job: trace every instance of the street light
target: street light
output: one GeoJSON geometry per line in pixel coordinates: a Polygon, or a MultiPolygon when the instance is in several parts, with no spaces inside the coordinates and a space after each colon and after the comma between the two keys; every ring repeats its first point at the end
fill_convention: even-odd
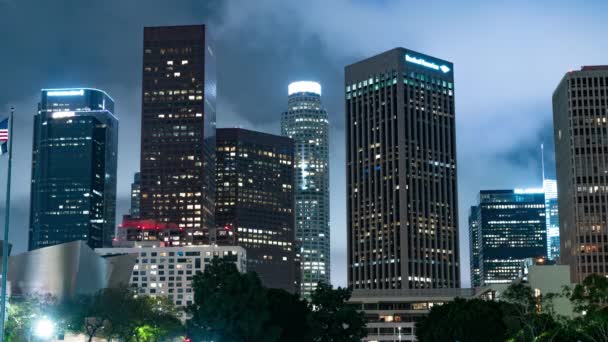
{"type": "Polygon", "coordinates": [[[55,329],[54,323],[49,319],[45,317],[44,317],[35,322],[35,326],[34,324],[33,335],[39,338],[46,339],[51,337],[54,335],[55,329]]]}

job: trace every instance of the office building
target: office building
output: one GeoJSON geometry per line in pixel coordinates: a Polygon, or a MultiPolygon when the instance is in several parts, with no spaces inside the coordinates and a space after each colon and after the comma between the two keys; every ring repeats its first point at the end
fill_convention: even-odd
{"type": "Polygon", "coordinates": [[[328,115],[321,102],[321,85],[315,82],[305,81],[289,83],[288,90],[288,109],[281,115],[281,134],[294,140],[295,160],[295,201],[296,239],[300,245],[301,267],[301,294],[307,298],[316,288],[318,282],[330,283],[330,261],[329,170],[329,128],[328,115]]]}
{"type": "Polygon", "coordinates": [[[215,165],[215,109],[216,87],[215,52],[206,25],[189,26],[144,27],[141,148],[140,183],[141,190],[140,207],[140,218],[169,223],[175,223],[187,230],[188,244],[202,243],[203,230],[214,227],[215,165]]]}
{"type": "Polygon", "coordinates": [[[479,264],[480,260],[479,256],[481,243],[481,236],[479,233],[479,224],[478,220],[479,212],[479,207],[473,205],[470,209],[468,221],[469,225],[469,235],[470,257],[470,273],[471,287],[477,287],[481,286],[481,281],[480,266],[479,264]]]}
{"type": "Polygon", "coordinates": [[[579,282],[592,273],[608,275],[608,251],[603,246],[608,243],[608,172],[608,162],[605,158],[608,154],[608,140],[606,134],[608,123],[607,103],[608,89],[608,66],[583,66],[581,70],[567,72],[553,93],[553,116],[558,195],[560,242],[560,263],[570,265],[572,281],[579,282]]]}
{"type": "Polygon", "coordinates": [[[416,341],[416,322],[422,318],[428,315],[433,306],[440,305],[450,302],[457,298],[471,299],[480,298],[486,293],[470,288],[437,288],[433,289],[397,289],[381,291],[367,290],[355,290],[348,304],[364,314],[366,321],[367,336],[362,339],[363,342],[398,341],[416,341]]]}
{"type": "Polygon", "coordinates": [[[547,227],[547,255],[548,259],[555,261],[559,260],[560,252],[559,221],[557,182],[556,180],[544,179],[543,182],[543,187],[545,194],[546,221],[547,227]]]}
{"type": "Polygon", "coordinates": [[[140,192],[141,188],[140,181],[140,172],[135,172],[133,182],[131,185],[131,204],[129,214],[130,217],[137,220],[140,216],[140,192]]]}
{"type": "MultiPolygon", "coordinates": [[[[547,246],[545,210],[545,199],[543,189],[517,189],[513,190],[480,190],[477,207],[471,208],[470,229],[477,233],[472,237],[479,247],[475,255],[478,259],[477,264],[479,268],[479,281],[475,286],[503,283],[510,283],[517,278],[523,261],[528,258],[541,258],[546,259],[547,246]]],[[[471,277],[474,278],[473,269],[471,277]]]]}
{"type": "Polygon", "coordinates": [[[458,239],[457,179],[453,66],[450,62],[402,48],[396,48],[345,67],[347,192],[348,285],[355,289],[385,290],[390,289],[455,288],[460,286],[460,273],[458,239]]]}
{"type": "Polygon", "coordinates": [[[165,247],[157,242],[138,242],[129,247],[102,248],[94,250],[100,255],[105,256],[128,254],[137,254],[137,262],[132,269],[130,284],[138,289],[139,295],[155,296],[165,296],[172,300],[175,305],[184,307],[193,303],[194,297],[192,286],[193,276],[198,272],[204,272],[206,266],[215,258],[220,258],[234,263],[240,272],[246,272],[246,251],[240,246],[211,246],[207,245],[172,247],[165,247]]]}
{"type": "Polygon", "coordinates": [[[43,89],[38,111],[34,119],[29,240],[29,250],[79,240],[85,240],[91,248],[110,246],[115,230],[117,151],[118,121],[114,112],[114,101],[108,94],[101,90],[85,88],[75,89],[43,89]]]}
{"type": "Polygon", "coordinates": [[[217,129],[217,165],[216,224],[226,231],[236,233],[237,243],[247,250],[247,270],[257,272],[264,285],[270,288],[281,288],[294,293],[299,291],[295,266],[294,203],[294,141],[288,138],[249,130],[234,128],[217,129]]]}
{"type": "MultiPolygon", "coordinates": [[[[172,223],[159,222],[152,220],[133,219],[126,216],[118,227],[116,237],[112,246],[129,246],[136,242],[157,242],[167,247],[174,246],[182,246],[186,245],[187,233],[185,229],[181,228],[176,224],[172,223]]],[[[212,243],[207,239],[206,244],[212,243]]]]}

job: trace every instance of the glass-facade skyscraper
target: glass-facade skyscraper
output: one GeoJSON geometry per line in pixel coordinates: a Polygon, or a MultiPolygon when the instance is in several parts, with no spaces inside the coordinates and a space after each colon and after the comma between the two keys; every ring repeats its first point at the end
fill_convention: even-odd
{"type": "Polygon", "coordinates": [[[345,67],[346,158],[347,200],[348,284],[353,290],[373,291],[381,295],[386,290],[405,289],[460,288],[460,273],[458,237],[457,171],[454,90],[454,65],[448,61],[403,48],[396,48],[345,67]]]}
{"type": "Polygon", "coordinates": [[[471,268],[471,278],[473,287],[499,283],[509,283],[518,276],[523,262],[526,258],[547,258],[547,243],[545,209],[545,198],[543,189],[516,189],[514,190],[483,190],[479,192],[478,205],[471,208],[469,220],[471,235],[471,257],[479,260],[470,262],[479,268],[471,268]]]}
{"type": "Polygon", "coordinates": [[[102,90],[83,88],[76,89],[43,89],[38,111],[35,117],[34,122],[29,240],[29,251],[40,248],[77,240],[85,240],[91,248],[110,247],[115,229],[118,121],[114,112],[114,100],[102,90]]]}
{"type": "Polygon", "coordinates": [[[230,234],[236,234],[236,243],[247,250],[247,271],[257,272],[264,285],[270,288],[281,288],[292,293],[299,292],[298,269],[295,263],[294,176],[294,147],[293,140],[286,137],[237,128],[222,128],[217,130],[217,166],[216,225],[230,234]]]}
{"type": "Polygon", "coordinates": [[[601,66],[585,66],[580,70],[566,72],[553,94],[553,117],[556,169],[558,188],[559,223],[561,252],[560,263],[570,265],[572,282],[580,282],[591,274],[608,275],[608,230],[608,141],[607,137],[608,123],[608,65],[601,66]]]}
{"type": "Polygon", "coordinates": [[[545,195],[546,218],[547,230],[547,257],[551,260],[558,261],[560,254],[559,218],[558,205],[558,201],[557,180],[544,179],[543,182],[543,187],[545,195]]]}
{"type": "Polygon", "coordinates": [[[216,82],[215,53],[213,42],[205,25],[188,26],[144,27],[143,58],[141,152],[140,177],[140,218],[168,224],[175,224],[187,231],[187,240],[184,244],[205,244],[208,234],[204,233],[215,226],[215,116],[216,82]]]}
{"type": "Polygon", "coordinates": [[[328,115],[321,102],[321,87],[319,83],[306,81],[292,82],[288,88],[288,110],[283,113],[281,119],[281,134],[294,139],[295,169],[295,208],[296,240],[300,244],[301,270],[301,295],[308,297],[316,288],[318,282],[330,283],[330,249],[329,184],[329,128],[328,115]]]}

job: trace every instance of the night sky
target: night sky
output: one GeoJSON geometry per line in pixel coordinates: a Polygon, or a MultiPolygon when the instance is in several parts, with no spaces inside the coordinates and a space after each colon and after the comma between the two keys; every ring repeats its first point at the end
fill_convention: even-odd
{"type": "MultiPolygon", "coordinates": [[[[545,143],[547,175],[553,177],[554,171],[551,95],[564,73],[584,65],[608,64],[608,27],[605,23],[608,1],[569,2],[553,1],[511,1],[504,4],[475,3],[466,1],[372,1],[320,0],[164,1],[148,0],[60,1],[0,0],[0,117],[6,116],[11,105],[16,107],[11,237],[17,252],[25,250],[27,245],[33,119],[42,88],[69,87],[93,87],[105,90],[115,99],[120,122],[117,213],[119,217],[128,211],[130,183],[139,166],[143,26],[207,24],[216,38],[218,66],[218,127],[236,126],[279,134],[280,113],[287,108],[287,84],[296,80],[314,80],[322,83],[324,104],[330,116],[332,267],[333,284],[346,285],[346,242],[343,66],[398,46],[408,48],[454,62],[455,78],[461,257],[464,287],[469,285],[469,267],[467,215],[479,189],[541,186],[540,143],[545,143]]],[[[1,215],[3,219],[6,157],[0,160],[1,215]]]]}

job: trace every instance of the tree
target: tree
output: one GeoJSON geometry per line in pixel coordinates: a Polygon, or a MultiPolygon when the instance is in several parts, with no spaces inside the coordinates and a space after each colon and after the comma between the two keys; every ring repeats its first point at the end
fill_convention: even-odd
{"type": "Polygon", "coordinates": [[[575,307],[575,311],[581,313],[585,312],[587,314],[606,309],[608,304],[608,279],[604,276],[596,274],[591,274],[583,280],[582,284],[577,284],[569,293],[571,301],[572,301],[575,307]]]}
{"type": "Polygon", "coordinates": [[[50,296],[27,296],[23,297],[11,297],[8,303],[7,309],[8,315],[5,326],[5,341],[25,341],[30,333],[34,321],[39,318],[47,315],[51,315],[56,305],[56,299],[50,296]]]}
{"type": "Polygon", "coordinates": [[[505,341],[507,338],[507,328],[503,320],[501,303],[478,299],[466,300],[461,298],[457,298],[453,301],[442,305],[436,305],[432,307],[428,316],[424,317],[416,323],[416,335],[419,341],[424,342],[436,342],[451,341],[482,342],[505,341]]]}
{"type": "Polygon", "coordinates": [[[222,342],[227,341],[276,341],[279,335],[278,329],[270,324],[270,313],[268,309],[268,301],[265,289],[256,273],[241,274],[234,264],[215,258],[205,269],[204,273],[199,273],[194,276],[192,284],[194,292],[194,304],[189,307],[188,311],[192,316],[187,323],[188,336],[197,341],[203,341],[210,340],[222,342]]]}
{"type": "Polygon", "coordinates": [[[350,342],[359,341],[367,335],[365,326],[366,322],[363,313],[359,312],[347,303],[351,295],[351,290],[344,288],[333,289],[330,285],[321,282],[313,293],[310,304],[312,309],[310,316],[311,326],[313,336],[311,340],[317,342],[350,342]]]}
{"type": "Polygon", "coordinates": [[[293,294],[281,289],[269,289],[267,292],[268,308],[270,317],[268,324],[270,330],[279,329],[279,334],[277,341],[284,342],[306,342],[311,340],[311,334],[310,317],[311,311],[308,303],[297,295],[293,294]]]}
{"type": "Polygon", "coordinates": [[[95,337],[119,338],[125,341],[157,341],[162,338],[181,331],[181,324],[177,318],[175,308],[168,299],[158,299],[147,297],[135,296],[131,288],[121,287],[104,289],[93,295],[81,296],[71,301],[67,301],[62,305],[57,316],[63,319],[66,330],[77,333],[84,333],[88,338],[89,342],[95,337]]]}

